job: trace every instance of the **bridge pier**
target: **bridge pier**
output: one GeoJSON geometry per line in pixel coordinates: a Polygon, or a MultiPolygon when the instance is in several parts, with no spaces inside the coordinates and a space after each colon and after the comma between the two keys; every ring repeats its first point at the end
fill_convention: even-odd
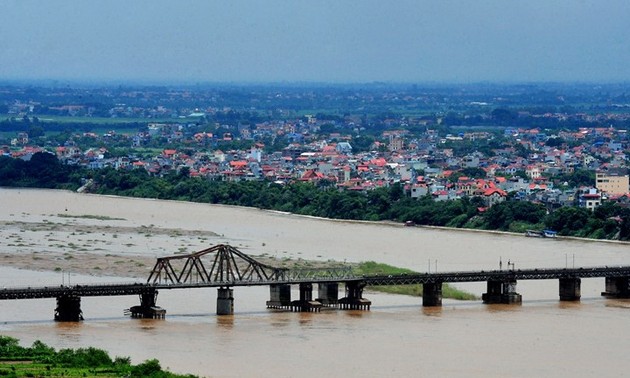
{"type": "Polygon", "coordinates": [[[481,295],[483,302],[487,304],[520,304],[522,301],[522,296],[516,292],[516,279],[503,280],[491,280],[487,281],[487,292],[481,295]]]}
{"type": "Polygon", "coordinates": [[[366,285],[365,281],[351,281],[346,283],[346,297],[340,299],[339,304],[341,309],[358,310],[369,310],[371,305],[371,301],[362,297],[363,290],[366,285]]]}
{"type": "Polygon", "coordinates": [[[317,301],[312,299],[313,283],[300,283],[299,286],[300,295],[300,299],[296,301],[291,301],[291,310],[297,312],[318,312],[321,310],[322,304],[317,301]]]}
{"type": "Polygon", "coordinates": [[[270,300],[266,302],[267,308],[283,309],[291,307],[291,285],[287,284],[271,284],[270,287],[270,300]]]}
{"type": "Polygon", "coordinates": [[[442,282],[436,282],[432,283],[423,283],[423,291],[422,298],[423,296],[422,305],[425,307],[438,307],[442,305],[442,282]]]}
{"type": "Polygon", "coordinates": [[[233,289],[220,287],[222,288],[218,288],[217,303],[216,311],[217,315],[233,315],[234,311],[234,306],[233,289]]]}
{"type": "Polygon", "coordinates": [[[166,311],[160,307],[156,305],[156,303],[158,292],[156,289],[151,289],[147,291],[139,294],[140,301],[140,305],[131,307],[131,308],[125,312],[133,318],[163,319],[165,318],[166,311]]]}
{"type": "Polygon", "coordinates": [[[560,301],[579,301],[581,297],[581,278],[559,278],[559,293],[560,301]]]}
{"type": "Polygon", "coordinates": [[[629,288],[630,281],[630,277],[605,277],[605,291],[600,294],[603,296],[618,298],[630,298],[630,286],[629,288]]]}
{"type": "Polygon", "coordinates": [[[63,295],[56,298],[57,304],[55,311],[54,320],[57,321],[80,321],[84,320],[80,304],[81,304],[81,297],[76,295],[63,295]]]}
{"type": "Polygon", "coordinates": [[[338,297],[338,288],[339,284],[336,282],[332,283],[318,283],[318,298],[315,300],[319,302],[324,306],[337,306],[339,302],[338,297]]]}

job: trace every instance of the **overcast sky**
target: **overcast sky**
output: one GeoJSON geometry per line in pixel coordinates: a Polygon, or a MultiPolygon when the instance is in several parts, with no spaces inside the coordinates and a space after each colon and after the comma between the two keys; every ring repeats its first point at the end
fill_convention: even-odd
{"type": "Polygon", "coordinates": [[[626,81],[630,80],[630,0],[531,0],[458,0],[368,0],[362,1],[340,0],[276,0],[176,1],[156,0],[56,1],[0,0],[0,80],[29,79],[218,82],[450,82],[626,81]]]}

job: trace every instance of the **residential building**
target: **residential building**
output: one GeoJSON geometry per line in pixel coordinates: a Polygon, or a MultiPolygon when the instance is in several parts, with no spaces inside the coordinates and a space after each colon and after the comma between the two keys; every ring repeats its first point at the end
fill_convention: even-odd
{"type": "Polygon", "coordinates": [[[630,181],[628,175],[610,174],[606,172],[596,172],[596,187],[599,191],[604,192],[610,195],[619,195],[624,194],[630,192],[630,181]]]}
{"type": "Polygon", "coordinates": [[[580,190],[580,193],[578,199],[578,205],[592,211],[597,207],[601,205],[602,199],[601,193],[595,188],[585,188],[580,190]]]}

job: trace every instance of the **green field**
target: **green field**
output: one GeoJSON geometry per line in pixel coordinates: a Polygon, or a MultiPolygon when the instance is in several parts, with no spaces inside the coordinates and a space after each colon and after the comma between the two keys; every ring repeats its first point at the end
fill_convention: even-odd
{"type": "MultiPolygon", "coordinates": [[[[194,119],[182,118],[122,118],[100,117],[83,117],[44,115],[38,115],[40,122],[75,123],[113,124],[128,123],[183,123],[194,122],[194,119]]],[[[21,117],[12,114],[0,114],[0,120],[9,119],[14,116],[18,121],[21,117]]]]}

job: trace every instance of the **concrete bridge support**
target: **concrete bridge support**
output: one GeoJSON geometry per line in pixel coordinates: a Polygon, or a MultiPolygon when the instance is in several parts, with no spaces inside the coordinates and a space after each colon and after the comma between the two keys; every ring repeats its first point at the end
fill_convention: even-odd
{"type": "Polygon", "coordinates": [[[362,297],[363,290],[366,285],[366,283],[362,281],[352,281],[346,283],[346,297],[340,299],[339,304],[341,309],[360,310],[369,310],[371,305],[371,301],[362,297]]]}
{"type": "Polygon", "coordinates": [[[579,301],[581,296],[581,278],[559,278],[559,296],[561,301],[579,301]]]}
{"type": "Polygon", "coordinates": [[[164,319],[167,311],[156,305],[158,291],[154,289],[140,294],[140,305],[131,307],[130,309],[126,311],[132,318],[164,319]]]}
{"type": "Polygon", "coordinates": [[[601,293],[604,297],[605,296],[616,298],[630,298],[630,286],[629,288],[630,281],[630,277],[605,277],[605,291],[601,293]]]}
{"type": "Polygon", "coordinates": [[[336,283],[318,283],[318,297],[316,300],[324,306],[337,306],[339,301],[338,298],[338,288],[339,284],[335,282],[336,283]]]}
{"type": "Polygon", "coordinates": [[[80,304],[81,304],[81,299],[79,296],[71,295],[64,295],[56,298],[57,304],[54,317],[55,321],[80,321],[84,320],[80,304]]]}
{"type": "Polygon", "coordinates": [[[427,283],[423,284],[423,296],[422,305],[425,307],[437,307],[442,305],[442,282],[436,282],[434,283],[427,283]]]}
{"type": "Polygon", "coordinates": [[[275,308],[277,309],[290,308],[291,304],[291,286],[288,284],[271,284],[270,287],[270,300],[266,302],[267,308],[275,308]]]}
{"type": "Polygon", "coordinates": [[[300,301],[312,301],[312,297],[313,285],[312,283],[300,283],[299,285],[300,297],[300,301]]]}
{"type": "Polygon", "coordinates": [[[511,279],[506,281],[500,280],[491,280],[487,282],[487,292],[481,295],[483,302],[487,304],[518,304],[522,303],[522,296],[516,292],[516,280],[511,279]]]}
{"type": "Polygon", "coordinates": [[[216,315],[233,315],[234,311],[234,306],[233,289],[220,287],[218,290],[217,300],[216,315]]]}
{"type": "Polygon", "coordinates": [[[322,304],[312,298],[313,287],[313,283],[300,283],[299,286],[300,295],[300,299],[296,301],[291,301],[291,307],[292,311],[301,312],[317,312],[321,310],[322,304]]]}

